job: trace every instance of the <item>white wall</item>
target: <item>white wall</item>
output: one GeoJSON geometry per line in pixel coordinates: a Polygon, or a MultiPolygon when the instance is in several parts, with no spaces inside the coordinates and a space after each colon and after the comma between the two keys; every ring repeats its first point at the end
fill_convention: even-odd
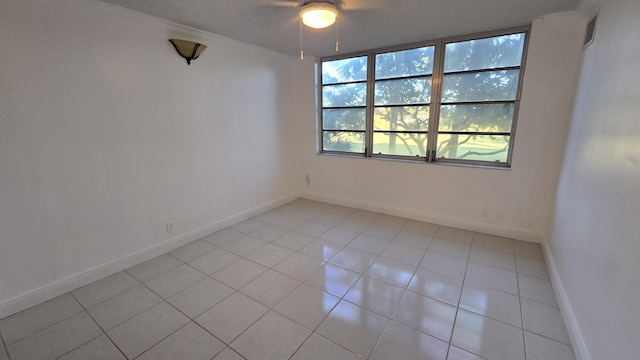
{"type": "Polygon", "coordinates": [[[96,1],[58,0],[62,4],[41,0],[1,0],[0,5],[0,197],[0,317],[65,289],[89,280],[151,255],[154,248],[166,250],[191,237],[215,230],[227,221],[249,215],[252,209],[271,206],[299,193],[293,144],[295,108],[289,106],[297,84],[292,69],[299,66],[297,59],[214,35],[202,33],[96,1]],[[210,47],[190,67],[177,54],[167,39],[174,36],[200,40],[210,47]],[[175,221],[175,231],[167,235],[165,225],[168,220],[175,221]]]}
{"type": "MultiPolygon", "coordinates": [[[[549,214],[552,207],[581,60],[584,21],[574,13],[561,13],[538,19],[533,24],[516,135],[512,169],[499,170],[454,166],[397,162],[372,159],[315,155],[315,125],[309,121],[301,131],[304,137],[303,158],[303,172],[297,176],[302,180],[305,173],[311,175],[311,185],[306,187],[306,196],[429,221],[531,241],[541,241],[549,220],[549,214]]],[[[304,100],[307,105],[307,117],[313,116],[314,94],[310,91],[304,100]]],[[[307,82],[314,81],[310,69],[307,82]]]]}
{"type": "Polygon", "coordinates": [[[640,352],[640,309],[638,305],[640,294],[640,75],[640,3],[636,0],[601,0],[595,40],[586,50],[557,196],[554,220],[548,240],[549,250],[548,260],[556,272],[555,287],[564,306],[568,324],[574,335],[574,347],[579,359],[638,359],[640,352]]]}

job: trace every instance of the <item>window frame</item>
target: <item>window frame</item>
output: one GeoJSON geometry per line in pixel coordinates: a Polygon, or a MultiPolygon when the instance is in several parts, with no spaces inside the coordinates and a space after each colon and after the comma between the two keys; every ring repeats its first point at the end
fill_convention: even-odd
{"type": "MultiPolygon", "coordinates": [[[[373,62],[369,69],[375,70],[375,59],[377,55],[382,54],[433,46],[434,50],[434,62],[432,71],[430,76],[431,80],[431,91],[429,105],[429,126],[427,132],[427,151],[425,157],[408,156],[387,154],[373,154],[373,136],[375,132],[374,127],[374,115],[376,107],[375,102],[375,88],[376,82],[375,75],[375,71],[370,71],[371,83],[371,93],[370,91],[371,100],[367,105],[371,107],[371,117],[367,119],[367,128],[371,133],[367,139],[370,142],[365,141],[365,145],[370,144],[367,148],[368,152],[367,157],[396,160],[418,161],[423,162],[427,160],[429,151],[428,144],[430,144],[429,140],[432,130],[432,116],[435,104],[434,99],[434,86],[436,69],[437,47],[437,40],[430,40],[419,42],[411,43],[371,50],[371,58],[373,62]]],[[[390,80],[385,78],[378,81],[385,81],[390,80]]]]}
{"type": "MultiPolygon", "coordinates": [[[[361,51],[358,52],[324,58],[322,58],[323,60],[318,59],[317,65],[318,71],[317,90],[318,118],[318,137],[319,151],[326,154],[327,153],[338,155],[354,156],[358,156],[366,155],[366,151],[362,153],[356,152],[350,152],[329,150],[327,151],[323,150],[324,144],[324,111],[325,107],[323,105],[323,88],[325,85],[322,81],[322,61],[329,61],[355,58],[367,56],[367,76],[365,82],[366,86],[365,105],[365,120],[364,141],[365,149],[367,143],[369,124],[368,126],[369,111],[370,79],[370,74],[369,70],[371,58],[370,55],[370,51],[361,51]],[[334,57],[336,59],[329,59],[334,57]]],[[[348,84],[363,83],[362,79],[357,81],[326,84],[326,86],[332,86],[348,84]]],[[[344,131],[347,132],[362,132],[360,131],[344,131]]],[[[340,107],[327,107],[330,108],[342,108],[340,107]]]]}
{"type": "MultiPolygon", "coordinates": [[[[458,165],[497,168],[511,168],[516,134],[516,130],[529,45],[531,25],[510,28],[410,43],[333,56],[321,57],[316,60],[317,116],[317,154],[373,158],[408,162],[458,165]],[[513,103],[513,109],[506,162],[444,158],[436,158],[437,139],[440,132],[438,126],[442,101],[442,88],[445,75],[444,69],[445,63],[445,50],[447,44],[510,35],[520,33],[524,34],[521,62],[518,66],[507,67],[519,70],[514,100],[505,100],[504,103],[513,103]],[[434,46],[433,68],[431,76],[431,93],[429,107],[429,114],[426,152],[425,156],[411,156],[373,153],[373,148],[375,101],[375,83],[376,55],[413,49],[434,46]],[[322,66],[324,62],[353,58],[367,55],[367,71],[364,152],[352,152],[324,150],[324,140],[323,97],[322,66]]],[[[502,70],[503,68],[484,68],[474,70],[464,71],[464,73],[475,73],[502,70]]],[[[491,103],[491,101],[477,101],[478,104],[491,103]]]]}

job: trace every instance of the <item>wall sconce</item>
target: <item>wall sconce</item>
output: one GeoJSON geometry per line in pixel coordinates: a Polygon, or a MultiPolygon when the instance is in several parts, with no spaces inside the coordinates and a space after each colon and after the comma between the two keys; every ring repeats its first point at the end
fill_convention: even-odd
{"type": "Polygon", "coordinates": [[[181,56],[186,59],[187,64],[190,65],[191,60],[197,59],[202,52],[208,47],[202,44],[186,40],[174,39],[169,39],[169,40],[179,54],[181,56]]]}

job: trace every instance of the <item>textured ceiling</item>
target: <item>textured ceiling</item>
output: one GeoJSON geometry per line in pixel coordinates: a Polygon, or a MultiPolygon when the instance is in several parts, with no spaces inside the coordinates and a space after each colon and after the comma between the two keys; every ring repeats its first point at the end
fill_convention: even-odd
{"type": "MultiPolygon", "coordinates": [[[[349,10],[355,5],[366,6],[368,0],[344,0],[339,22],[340,53],[345,53],[405,43],[503,28],[528,24],[534,19],[542,15],[574,9],[581,0],[373,0],[377,6],[362,10],[349,10]]],[[[285,1],[267,0],[102,0],[110,3],[237,40],[271,49],[293,56],[299,55],[299,35],[298,8],[289,6],[277,6],[285,1]]],[[[307,28],[303,29],[303,46],[306,55],[324,56],[335,55],[336,25],[326,29],[314,30],[307,28]]]]}

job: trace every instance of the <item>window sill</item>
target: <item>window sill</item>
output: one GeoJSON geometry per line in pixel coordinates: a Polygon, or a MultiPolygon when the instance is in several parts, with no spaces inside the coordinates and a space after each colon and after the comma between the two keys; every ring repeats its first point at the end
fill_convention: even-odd
{"type": "Polygon", "coordinates": [[[505,170],[510,171],[512,167],[507,165],[501,166],[493,166],[486,164],[479,164],[441,161],[429,162],[424,160],[424,158],[420,158],[420,160],[415,160],[408,158],[394,158],[378,156],[367,157],[362,154],[334,153],[332,152],[316,152],[316,155],[322,156],[333,157],[369,160],[375,160],[392,162],[436,165],[460,167],[465,168],[470,168],[494,170],[505,170]]]}

